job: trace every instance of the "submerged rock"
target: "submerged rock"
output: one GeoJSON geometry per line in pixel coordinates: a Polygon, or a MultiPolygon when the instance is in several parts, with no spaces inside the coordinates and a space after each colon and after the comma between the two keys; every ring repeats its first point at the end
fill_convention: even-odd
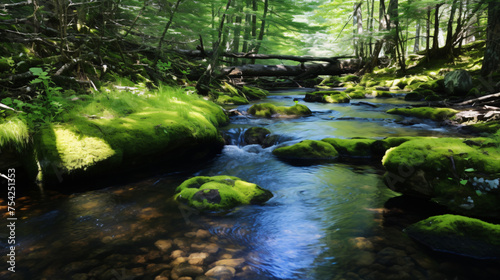
{"type": "Polygon", "coordinates": [[[344,91],[319,91],[306,94],[304,101],[309,102],[334,103],[349,103],[351,99],[358,99],[365,98],[365,93],[360,90],[349,89],[344,91]]]}
{"type": "Polygon", "coordinates": [[[290,146],[281,147],[274,149],[272,153],[276,156],[283,159],[294,160],[333,160],[338,157],[338,153],[336,149],[331,145],[327,143],[322,141],[312,140],[305,140],[290,146]]]}
{"type": "Polygon", "coordinates": [[[263,145],[265,142],[266,137],[270,135],[271,131],[265,128],[261,127],[252,127],[245,131],[243,138],[244,137],[245,144],[256,144],[263,145]]]}
{"type": "Polygon", "coordinates": [[[412,238],[436,251],[445,252],[480,259],[500,259],[500,225],[491,224],[477,219],[454,215],[443,215],[439,216],[434,216],[414,224],[406,228],[405,232],[412,238]]]}
{"type": "Polygon", "coordinates": [[[265,202],[273,196],[271,192],[262,188],[255,184],[244,181],[236,177],[223,175],[211,177],[199,176],[187,180],[177,187],[176,192],[175,199],[180,202],[201,211],[209,211],[228,210],[240,205],[256,204],[260,204],[265,202]]]}
{"type": "Polygon", "coordinates": [[[290,107],[278,106],[268,103],[261,103],[259,104],[255,104],[248,109],[248,113],[260,117],[270,117],[277,116],[275,117],[286,116],[304,116],[309,115],[312,113],[308,107],[304,105],[300,104],[295,105],[290,107]]]}

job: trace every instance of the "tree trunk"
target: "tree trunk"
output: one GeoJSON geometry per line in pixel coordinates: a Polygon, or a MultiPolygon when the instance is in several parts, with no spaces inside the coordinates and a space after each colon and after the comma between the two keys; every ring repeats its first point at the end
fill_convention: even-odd
{"type": "MultiPolygon", "coordinates": [[[[242,11],[242,7],[241,3],[238,2],[242,0],[240,0],[235,3],[236,8],[235,27],[233,44],[232,48],[232,52],[238,53],[237,52],[239,51],[240,43],[240,35],[241,31],[242,17],[241,15],[242,11]]],[[[236,58],[235,57],[233,62],[236,66],[238,63],[238,59],[236,58]]]]}
{"type": "Polygon", "coordinates": [[[459,0],[453,0],[450,15],[450,17],[448,21],[447,30],[447,34],[445,46],[445,49],[448,55],[450,55],[453,59],[453,37],[454,39],[453,32],[453,27],[454,19],[457,7],[457,1],[459,0]]]}
{"type": "Polygon", "coordinates": [[[212,57],[210,63],[205,71],[202,75],[198,80],[196,86],[196,91],[201,95],[208,95],[209,91],[209,87],[212,80],[214,69],[218,66],[219,56],[221,48],[222,38],[224,26],[225,21],[227,12],[231,4],[231,0],[228,0],[224,13],[222,16],[218,30],[218,38],[213,56],[212,57]]]}
{"type": "Polygon", "coordinates": [[[362,2],[359,2],[354,4],[353,18],[353,22],[354,30],[353,28],[354,37],[353,44],[354,42],[355,56],[358,57],[363,57],[363,43],[361,39],[361,36],[363,32],[362,19],[362,9],[361,11],[362,2]]]}
{"type": "Polygon", "coordinates": [[[439,9],[442,4],[439,4],[435,5],[434,24],[434,33],[432,50],[435,51],[437,51],[439,47],[439,9]]]}
{"type": "MultiPolygon", "coordinates": [[[[258,53],[261,46],[265,31],[266,23],[266,18],[268,11],[269,4],[269,0],[265,0],[264,3],[264,9],[261,23],[261,27],[259,33],[255,47],[252,48],[252,52],[257,54],[258,53]]],[[[254,64],[256,60],[252,60],[252,64],[254,64]]]]}
{"type": "MultiPolygon", "coordinates": [[[[252,16],[250,13],[246,13],[245,18],[245,26],[244,30],[243,41],[242,52],[246,53],[247,51],[248,53],[248,40],[249,42],[251,36],[252,16]]],[[[246,8],[250,10],[251,6],[252,1],[250,0],[246,0],[246,8]]]]}
{"type": "Polygon", "coordinates": [[[413,52],[415,53],[419,52],[420,44],[420,20],[417,20],[416,27],[416,31],[414,43],[414,48],[413,52]]]}
{"type": "Polygon", "coordinates": [[[157,62],[161,53],[162,44],[168,30],[173,21],[174,16],[178,8],[178,7],[182,1],[183,0],[177,0],[173,9],[170,14],[169,19],[164,29],[159,41],[156,53],[155,62],[154,60],[153,68],[156,67],[157,62]]]}
{"type": "Polygon", "coordinates": [[[481,71],[481,76],[487,76],[492,75],[493,72],[500,71],[500,5],[495,1],[491,1],[488,5],[488,16],[487,35],[486,48],[481,71]]]}
{"type": "Polygon", "coordinates": [[[430,46],[430,25],[431,11],[430,7],[427,7],[427,12],[426,29],[426,52],[427,56],[429,54],[430,46]]]}
{"type": "Polygon", "coordinates": [[[360,59],[353,59],[351,60],[338,61],[337,63],[302,65],[293,66],[287,65],[269,65],[251,64],[239,66],[227,67],[223,68],[223,72],[230,77],[248,77],[271,76],[279,77],[282,76],[297,76],[301,78],[310,78],[315,77],[318,75],[338,75],[350,73],[354,73],[360,69],[360,59]]]}

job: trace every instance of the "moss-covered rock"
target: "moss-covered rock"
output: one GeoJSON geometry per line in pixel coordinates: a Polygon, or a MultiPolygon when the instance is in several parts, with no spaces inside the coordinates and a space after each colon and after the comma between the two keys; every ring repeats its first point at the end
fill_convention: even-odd
{"type": "Polygon", "coordinates": [[[342,157],[353,158],[376,158],[381,159],[382,157],[388,149],[398,146],[407,141],[418,139],[418,137],[388,137],[388,138],[380,140],[364,138],[343,139],[331,138],[327,138],[320,140],[328,143],[334,147],[342,157]]]}
{"type": "MultiPolygon", "coordinates": [[[[166,162],[196,161],[204,158],[210,154],[214,154],[222,148],[223,140],[218,131],[218,126],[227,122],[227,118],[220,107],[204,100],[193,98],[188,105],[179,100],[175,100],[178,107],[165,110],[149,107],[142,107],[135,112],[120,116],[103,114],[107,117],[85,117],[78,115],[70,115],[66,117],[67,122],[45,126],[35,136],[34,145],[39,168],[37,178],[44,183],[55,182],[61,182],[66,183],[83,178],[90,178],[120,172],[126,169],[153,163],[166,162]]],[[[113,108],[103,106],[102,110],[112,110],[113,108]]],[[[103,105],[102,103],[92,103],[92,106],[103,105]]],[[[121,103],[117,101],[116,106],[121,103]]]]}
{"type": "Polygon", "coordinates": [[[261,99],[266,97],[269,93],[268,91],[259,88],[247,86],[243,86],[241,90],[244,95],[247,96],[248,99],[255,100],[261,99]]]}
{"type": "Polygon", "coordinates": [[[385,175],[385,183],[393,190],[404,194],[430,197],[454,211],[465,214],[486,217],[500,217],[500,191],[497,185],[500,174],[500,145],[497,140],[490,138],[459,139],[455,138],[418,138],[420,139],[407,141],[396,147],[388,150],[382,160],[383,165],[387,171],[385,175]]]}
{"type": "Polygon", "coordinates": [[[244,138],[244,142],[247,144],[256,144],[263,145],[265,142],[266,137],[270,135],[271,131],[265,128],[261,127],[251,127],[245,131],[243,138],[244,138]]]}
{"type": "Polygon", "coordinates": [[[435,121],[441,121],[452,118],[458,111],[453,109],[447,108],[420,107],[416,108],[394,108],[387,111],[387,113],[407,116],[411,116],[421,118],[431,119],[435,121]]]}
{"type": "Polygon", "coordinates": [[[351,99],[358,99],[365,98],[365,94],[362,90],[357,90],[354,88],[350,88],[343,91],[319,91],[306,94],[304,101],[309,102],[333,103],[349,103],[351,99]]]}
{"type": "Polygon", "coordinates": [[[272,193],[255,184],[244,181],[237,177],[221,175],[210,177],[200,176],[189,179],[185,181],[175,189],[175,200],[203,212],[206,211],[218,211],[229,210],[241,205],[261,204],[273,197],[272,193]]]}
{"type": "Polygon", "coordinates": [[[312,140],[305,140],[290,146],[281,147],[274,149],[272,153],[276,156],[283,159],[290,160],[333,160],[338,157],[338,153],[333,146],[327,143],[322,141],[312,140]]]}
{"type": "Polygon", "coordinates": [[[249,101],[243,97],[239,96],[231,96],[223,94],[219,94],[219,95],[216,102],[220,104],[231,105],[244,105],[249,103],[249,101]]]}
{"type": "Polygon", "coordinates": [[[444,85],[446,92],[450,95],[466,95],[473,87],[472,79],[469,73],[465,70],[456,70],[450,72],[445,75],[444,80],[444,85]]]}
{"type": "Polygon", "coordinates": [[[342,139],[330,138],[326,138],[321,140],[333,146],[338,152],[341,156],[354,157],[372,157],[372,152],[371,145],[377,140],[371,139],[342,139]]]}
{"type": "Polygon", "coordinates": [[[304,105],[300,104],[295,105],[290,107],[280,106],[275,106],[274,104],[266,103],[262,103],[258,104],[254,104],[248,109],[248,113],[260,117],[266,117],[268,118],[274,116],[302,116],[309,115],[312,113],[308,107],[304,105]]]}
{"type": "Polygon", "coordinates": [[[500,225],[491,224],[477,219],[454,215],[441,215],[439,216],[434,216],[409,226],[404,230],[410,237],[427,246],[437,251],[455,254],[480,259],[500,259],[500,225]]]}

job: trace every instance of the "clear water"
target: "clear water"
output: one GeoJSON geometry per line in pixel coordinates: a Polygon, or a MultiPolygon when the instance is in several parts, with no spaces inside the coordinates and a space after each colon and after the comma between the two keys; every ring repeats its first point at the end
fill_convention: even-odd
{"type": "MultiPolygon", "coordinates": [[[[70,195],[49,194],[24,198],[19,202],[25,206],[17,228],[18,246],[15,274],[0,272],[1,279],[153,279],[163,271],[167,275],[175,266],[169,252],[163,255],[154,244],[159,240],[171,240],[188,255],[200,251],[199,244],[215,244],[220,248],[211,261],[227,258],[244,258],[244,263],[236,268],[235,279],[499,279],[500,273],[497,262],[473,260],[435,253],[413,242],[396,226],[384,226],[383,205],[387,200],[398,195],[387,188],[381,180],[382,169],[372,162],[349,164],[335,163],[306,166],[293,166],[276,159],[271,153],[275,147],[263,148],[257,145],[244,146],[241,142],[242,135],[248,127],[263,126],[280,136],[279,145],[309,139],[362,137],[373,137],[426,135],[431,136],[456,135],[454,131],[444,128],[432,122],[409,126],[398,124],[404,118],[384,113],[391,106],[407,106],[406,102],[394,98],[362,100],[379,106],[307,103],[313,112],[312,116],[293,119],[260,119],[247,116],[235,117],[223,131],[232,138],[220,154],[200,170],[166,174],[123,185],[112,185],[103,189],[70,195]],[[171,200],[175,187],[187,178],[198,175],[221,175],[232,175],[257,184],[273,192],[274,197],[264,205],[241,207],[224,215],[198,215],[180,207],[171,200]],[[209,231],[210,237],[198,238],[193,235],[200,229],[209,231]]],[[[303,91],[276,92],[262,102],[271,102],[277,105],[293,105],[293,98],[302,97],[303,91]]],[[[241,112],[247,109],[249,105],[237,107],[241,112]]],[[[2,257],[8,245],[2,243],[2,257]]],[[[204,270],[208,270],[210,263],[205,263],[204,270]]]]}

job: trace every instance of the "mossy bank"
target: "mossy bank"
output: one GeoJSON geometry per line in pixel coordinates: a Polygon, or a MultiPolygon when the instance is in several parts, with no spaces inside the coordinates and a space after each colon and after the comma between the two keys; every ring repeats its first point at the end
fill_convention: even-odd
{"type": "MultiPolygon", "coordinates": [[[[31,132],[30,140],[26,141],[25,133],[21,131],[19,141],[14,137],[0,143],[17,153],[25,155],[21,165],[27,169],[31,180],[49,184],[66,183],[94,178],[110,174],[114,174],[154,165],[175,166],[183,162],[195,163],[220,151],[223,145],[223,140],[217,128],[229,120],[220,107],[195,95],[173,88],[160,88],[159,90],[149,91],[139,94],[129,92],[105,91],[97,94],[93,97],[87,95],[66,97],[61,96],[59,100],[64,103],[66,110],[55,121],[41,125],[31,132]]],[[[24,115],[15,115],[5,120],[0,127],[3,129],[23,121],[24,115]]]]}

